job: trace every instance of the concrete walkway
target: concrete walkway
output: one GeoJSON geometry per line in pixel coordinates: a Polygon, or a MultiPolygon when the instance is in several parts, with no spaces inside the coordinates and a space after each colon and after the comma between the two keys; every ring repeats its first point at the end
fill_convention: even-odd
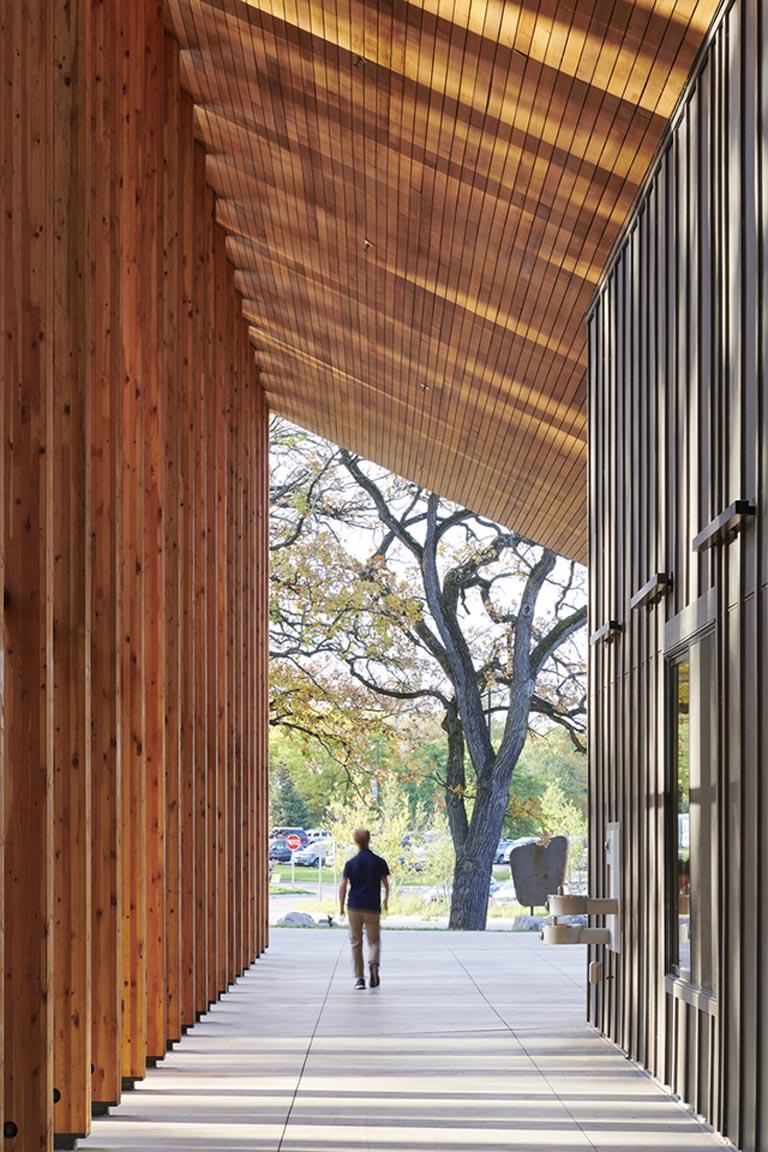
{"type": "Polygon", "coordinates": [[[389,932],[384,939],[381,988],[354,992],[345,933],[328,930],[273,929],[270,950],[109,1117],[95,1121],[93,1135],[79,1145],[86,1152],[240,1151],[341,1152],[364,1150],[479,1152],[491,1149],[571,1150],[709,1150],[723,1145],[584,1024],[584,956],[581,948],[545,949],[534,935],[389,932]]]}

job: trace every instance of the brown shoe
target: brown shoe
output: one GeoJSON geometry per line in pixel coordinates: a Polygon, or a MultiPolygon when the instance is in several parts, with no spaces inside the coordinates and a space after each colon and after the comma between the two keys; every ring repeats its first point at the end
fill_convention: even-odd
{"type": "Polygon", "coordinates": [[[369,966],[370,972],[369,986],[373,988],[380,986],[379,967],[377,964],[372,964],[369,966]]]}

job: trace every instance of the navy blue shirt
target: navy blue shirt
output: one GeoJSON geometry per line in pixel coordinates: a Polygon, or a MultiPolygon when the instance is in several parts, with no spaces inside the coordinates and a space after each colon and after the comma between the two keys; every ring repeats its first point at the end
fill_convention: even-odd
{"type": "Polygon", "coordinates": [[[348,907],[377,912],[381,911],[381,878],[390,874],[386,860],[367,849],[361,849],[358,854],[345,864],[343,875],[349,880],[351,887],[347,903],[348,907]]]}

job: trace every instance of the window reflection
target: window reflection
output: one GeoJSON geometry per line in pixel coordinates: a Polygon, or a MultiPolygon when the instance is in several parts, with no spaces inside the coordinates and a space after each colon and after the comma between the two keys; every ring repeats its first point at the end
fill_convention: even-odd
{"type": "Polygon", "coordinates": [[[691,968],[691,867],[690,850],[691,846],[690,825],[691,800],[690,793],[690,662],[686,659],[675,666],[675,716],[676,738],[675,746],[676,766],[677,826],[676,843],[677,871],[677,918],[676,963],[680,976],[690,978],[691,968]]]}

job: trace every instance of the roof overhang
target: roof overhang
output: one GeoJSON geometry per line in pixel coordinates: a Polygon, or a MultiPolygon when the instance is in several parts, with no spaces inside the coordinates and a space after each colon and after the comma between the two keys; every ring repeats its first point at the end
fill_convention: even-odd
{"type": "Polygon", "coordinates": [[[484,0],[364,3],[360,0],[166,0],[172,27],[181,45],[182,82],[195,100],[196,131],[208,153],[206,163],[265,388],[274,411],[577,560],[586,559],[585,313],[714,14],[715,0],[567,3],[484,0]]]}

